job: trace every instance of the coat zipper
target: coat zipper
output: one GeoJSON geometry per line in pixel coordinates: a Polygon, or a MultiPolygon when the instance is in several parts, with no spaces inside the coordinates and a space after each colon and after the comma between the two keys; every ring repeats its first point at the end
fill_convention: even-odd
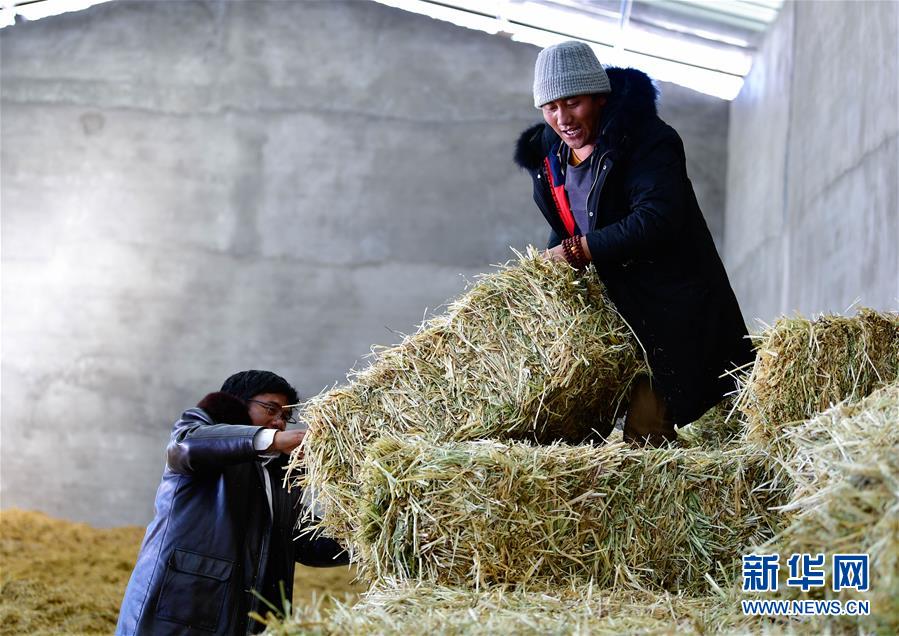
{"type": "MultiPolygon", "coordinates": [[[[599,161],[601,167],[597,172],[586,199],[585,207],[589,215],[590,213],[590,198],[601,173],[607,169],[604,163],[605,158],[612,150],[607,150],[600,156],[599,161]]],[[[598,211],[596,216],[589,217],[590,220],[589,225],[588,232],[593,230],[598,219],[598,211]]]]}

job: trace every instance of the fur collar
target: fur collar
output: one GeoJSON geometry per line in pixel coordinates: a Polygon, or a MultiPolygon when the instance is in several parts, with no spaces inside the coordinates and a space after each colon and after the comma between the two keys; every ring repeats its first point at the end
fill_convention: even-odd
{"type": "Polygon", "coordinates": [[[205,396],[196,406],[206,412],[212,419],[215,423],[240,424],[248,425],[252,424],[246,404],[238,398],[230,394],[222,392],[214,392],[205,396]]]}
{"type": "MultiPolygon", "coordinates": [[[[602,134],[613,141],[617,141],[629,131],[643,122],[656,116],[657,112],[656,103],[658,92],[652,81],[644,72],[631,68],[608,67],[606,71],[610,81],[611,89],[606,106],[603,111],[601,123],[602,134]]],[[[551,127],[542,122],[529,128],[522,133],[516,145],[514,160],[521,168],[534,170],[540,165],[550,149],[559,139],[551,127]]]]}

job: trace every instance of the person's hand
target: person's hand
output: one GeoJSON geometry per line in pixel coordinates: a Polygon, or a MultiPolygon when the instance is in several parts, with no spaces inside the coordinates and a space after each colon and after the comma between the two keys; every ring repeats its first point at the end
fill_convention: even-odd
{"type": "Polygon", "coordinates": [[[289,454],[303,442],[306,431],[302,430],[292,429],[293,430],[277,431],[275,434],[271,445],[266,452],[279,452],[289,454]]]}
{"type": "MultiPolygon", "coordinates": [[[[544,257],[551,260],[567,262],[562,245],[561,244],[555,247],[544,251],[544,257]]],[[[583,236],[579,237],[582,250],[586,258],[592,261],[592,257],[586,237],[583,236]]]]}
{"type": "Polygon", "coordinates": [[[560,245],[544,251],[544,257],[550,260],[557,261],[567,262],[567,259],[565,257],[562,245],[560,245]]]}

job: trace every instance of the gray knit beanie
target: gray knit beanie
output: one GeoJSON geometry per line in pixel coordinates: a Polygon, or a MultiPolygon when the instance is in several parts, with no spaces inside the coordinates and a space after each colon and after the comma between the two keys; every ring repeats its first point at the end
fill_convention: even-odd
{"type": "Polygon", "coordinates": [[[546,103],[559,99],[576,95],[611,92],[608,76],[589,45],[578,41],[567,41],[543,49],[536,59],[533,89],[535,107],[539,108],[546,103]]]}

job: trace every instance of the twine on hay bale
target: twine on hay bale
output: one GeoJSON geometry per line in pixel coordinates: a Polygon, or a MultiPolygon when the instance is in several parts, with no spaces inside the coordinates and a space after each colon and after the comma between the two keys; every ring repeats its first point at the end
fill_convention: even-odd
{"type": "MultiPolygon", "coordinates": [[[[488,438],[580,441],[590,436],[592,429],[610,428],[637,374],[648,372],[640,345],[614,307],[594,271],[580,275],[564,263],[551,262],[532,251],[492,273],[480,276],[478,282],[450,305],[446,313],[431,319],[397,346],[378,351],[370,367],[349,375],[349,384],[321,394],[309,401],[303,416],[311,428],[305,442],[307,472],[302,484],[311,488],[327,510],[321,524],[327,534],[348,543],[354,531],[346,520],[354,515],[361,468],[369,443],[383,433],[413,433],[438,441],[488,438]]],[[[292,470],[301,466],[295,455],[292,470]]]]}
{"type": "Polygon", "coordinates": [[[750,445],[715,451],[679,448],[637,449],[620,442],[598,447],[557,444],[545,446],[487,441],[437,444],[421,439],[385,437],[372,446],[371,458],[364,471],[356,545],[359,550],[360,575],[372,579],[391,577],[470,587],[530,581],[592,581],[600,587],[671,590],[692,594],[708,592],[708,575],[722,581],[732,575],[744,548],[774,536],[778,515],[770,509],[782,502],[783,485],[770,479],[767,457],[750,445]]]}
{"type": "Polygon", "coordinates": [[[845,399],[858,399],[899,378],[899,314],[878,312],[868,309],[860,309],[855,317],[829,315],[813,320],[800,317],[781,319],[757,337],[757,359],[748,375],[742,379],[743,386],[738,398],[738,407],[747,418],[746,439],[766,447],[779,439],[780,428],[808,419],[845,399]]]}

